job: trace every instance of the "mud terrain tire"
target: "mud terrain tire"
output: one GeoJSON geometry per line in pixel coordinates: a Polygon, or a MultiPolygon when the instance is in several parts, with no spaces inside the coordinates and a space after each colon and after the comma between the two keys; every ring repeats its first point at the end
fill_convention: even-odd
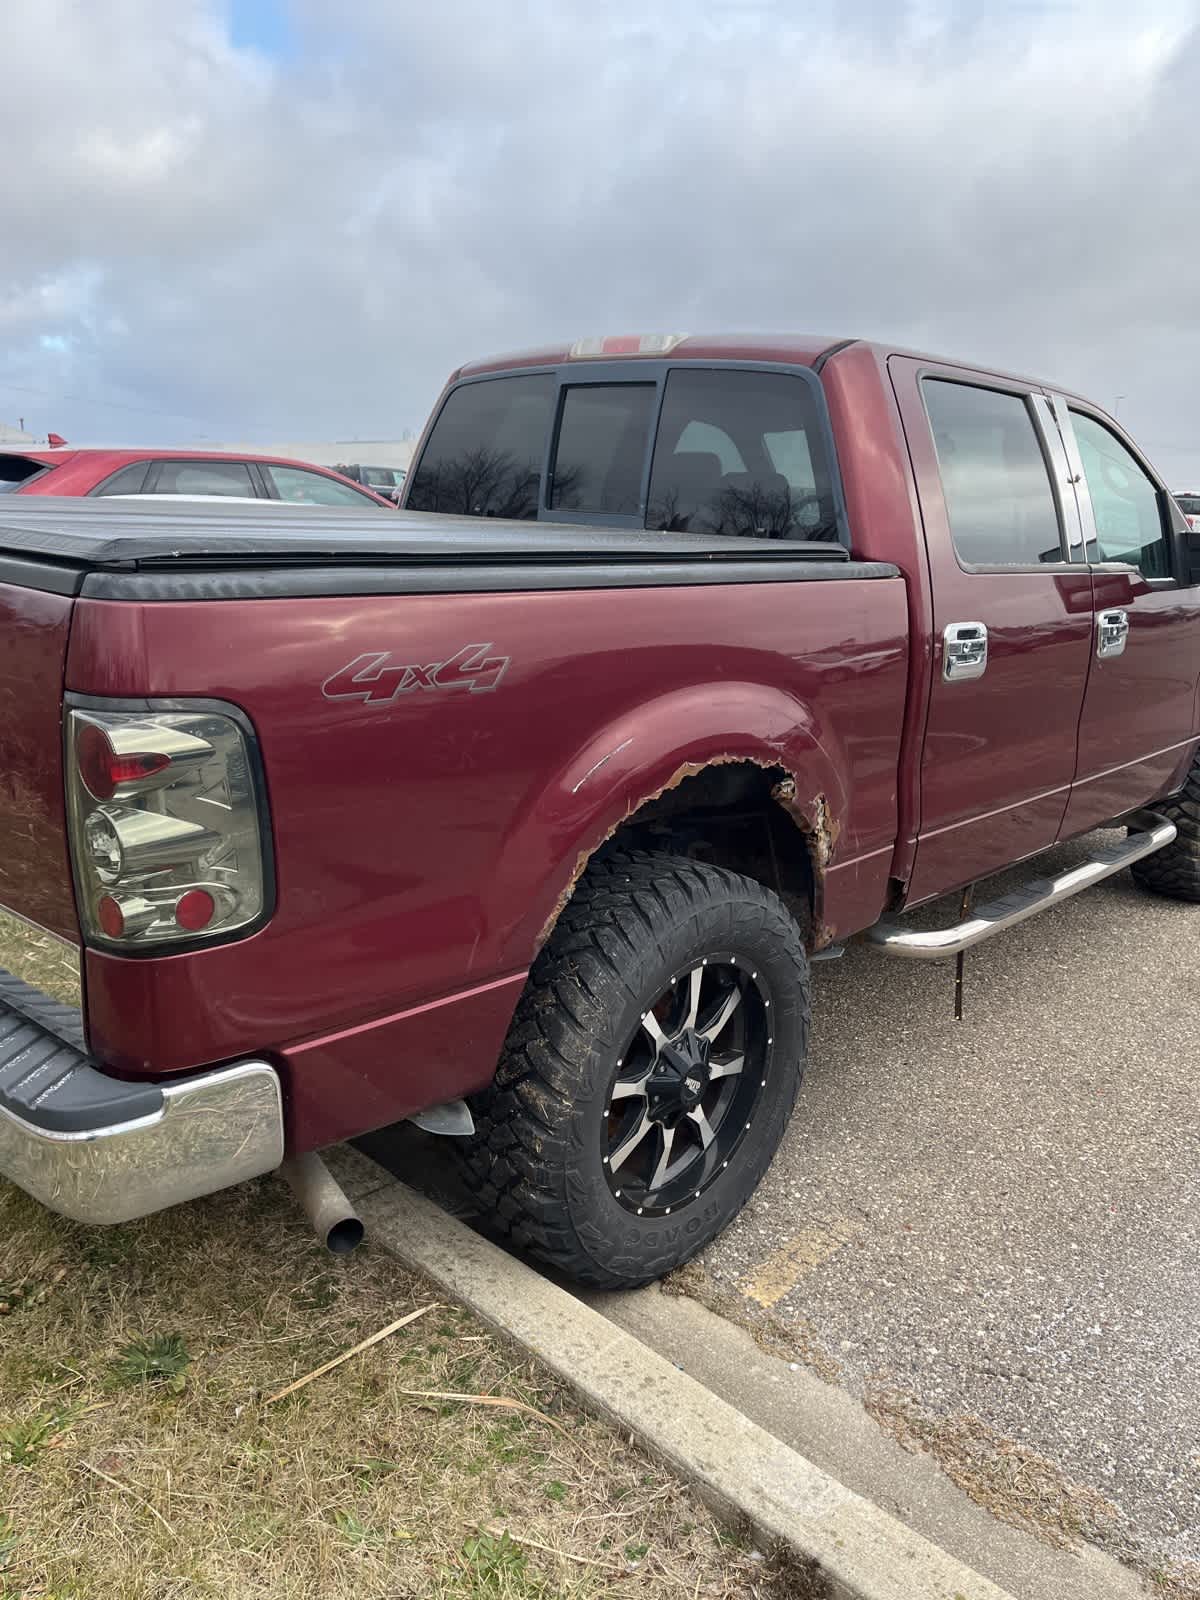
{"type": "Polygon", "coordinates": [[[655,1279],[689,1259],[725,1227],[750,1197],[770,1164],[791,1114],[805,1062],[809,1022],[809,969],[800,929],[777,895],[757,881],[675,854],[611,851],[594,858],[536,961],[510,1029],[494,1084],[471,1102],[478,1130],[464,1151],[466,1178],[490,1226],[512,1244],[580,1283],[626,1289],[655,1279]]]}
{"type": "Polygon", "coordinates": [[[1200,758],[1193,765],[1182,791],[1173,800],[1155,804],[1152,810],[1176,823],[1177,835],[1171,844],[1133,864],[1130,869],[1134,879],[1141,888],[1160,895],[1200,904],[1200,758]]]}

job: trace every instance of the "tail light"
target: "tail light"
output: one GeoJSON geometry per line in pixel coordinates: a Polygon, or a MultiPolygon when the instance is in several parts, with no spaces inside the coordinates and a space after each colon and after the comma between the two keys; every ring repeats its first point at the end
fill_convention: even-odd
{"type": "Polygon", "coordinates": [[[86,942],[118,948],[183,944],[251,931],[267,909],[266,820],[252,735],[236,715],[218,710],[111,711],[70,709],[67,726],[67,784],[71,847],[82,926],[86,942]]]}

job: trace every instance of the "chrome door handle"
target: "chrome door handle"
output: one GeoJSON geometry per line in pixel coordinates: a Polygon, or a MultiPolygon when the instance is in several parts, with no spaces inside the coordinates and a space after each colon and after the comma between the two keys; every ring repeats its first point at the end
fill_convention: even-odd
{"type": "Polygon", "coordinates": [[[1100,659],[1107,659],[1119,656],[1125,651],[1129,630],[1129,621],[1127,612],[1122,609],[1100,611],[1096,615],[1096,656],[1100,659]]]}
{"type": "Polygon", "coordinates": [[[986,671],[988,656],[988,638],[986,626],[980,622],[949,623],[943,631],[943,679],[949,683],[978,678],[986,671]]]}

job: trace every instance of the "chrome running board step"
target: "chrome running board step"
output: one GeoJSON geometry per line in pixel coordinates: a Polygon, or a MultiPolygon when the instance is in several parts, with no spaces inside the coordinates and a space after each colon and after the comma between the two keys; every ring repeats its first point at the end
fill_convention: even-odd
{"type": "Polygon", "coordinates": [[[1142,812],[1128,819],[1128,825],[1138,829],[1122,842],[1098,849],[1087,862],[1053,878],[1039,878],[975,909],[965,920],[941,930],[910,931],[902,920],[882,920],[868,930],[864,938],[881,952],[908,959],[933,960],[954,956],[1066,900],[1171,843],[1176,836],[1176,824],[1156,814],[1142,812]]]}

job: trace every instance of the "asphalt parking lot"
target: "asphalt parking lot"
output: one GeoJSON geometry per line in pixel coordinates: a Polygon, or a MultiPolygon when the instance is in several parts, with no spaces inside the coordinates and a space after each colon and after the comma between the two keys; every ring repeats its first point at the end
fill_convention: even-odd
{"type": "MultiPolygon", "coordinates": [[[[885,1433],[932,1460],[993,1515],[1039,1533],[1046,1555],[1025,1556],[1028,1572],[1048,1571],[1039,1593],[1061,1594],[1048,1546],[1087,1538],[1149,1576],[1200,1562],[1200,1334],[1200,1105],[1194,1060],[1200,1040],[1200,910],[1143,894],[1125,873],[967,955],[964,1021],[953,1020],[953,963],[907,963],[859,946],[813,968],[814,1028],[809,1068],[793,1121],[768,1177],[740,1217],[674,1284],[786,1360],[863,1403],[885,1433]]],[[[439,1145],[412,1131],[367,1142],[399,1174],[463,1211],[439,1145]]],[[[614,1316],[687,1366],[695,1328],[678,1302],[642,1290],[614,1316]],[[664,1318],[689,1327],[675,1342],[664,1318]]],[[[1088,849],[1077,842],[1042,858],[1037,871],[1075,865],[1088,849]]],[[[894,1510],[906,1511],[894,1460],[882,1473],[894,1510]]],[[[953,901],[917,914],[929,926],[955,919],[953,901]]],[[[820,1405],[813,1386],[790,1397],[795,1412],[820,1405]]],[[[987,894],[1033,875],[1029,866],[990,883],[987,894]]],[[[980,1530],[969,1525],[956,1530],[969,1559],[980,1530]]],[[[712,1360],[715,1388],[733,1345],[712,1360]]],[[[840,1447],[849,1467],[859,1446],[849,1437],[840,1447]]],[[[803,1418],[788,1442],[807,1448],[803,1418]]],[[[846,1430],[845,1409],[828,1424],[846,1430]]]]}
{"type": "MultiPolygon", "coordinates": [[[[988,1461],[1034,1453],[1065,1476],[1049,1511],[1147,1569],[1200,1560],[1200,1278],[1200,1113],[1196,1061],[1200,1032],[1200,910],[1149,897],[1125,873],[967,956],[965,1020],[953,1020],[953,965],[899,962],[859,946],[814,969],[814,1033],[809,1075],[777,1163],[743,1215],[702,1257],[702,1273],[727,1313],[793,1338],[805,1357],[863,1399],[888,1431],[920,1441],[959,1473],[980,1469],[996,1510],[1023,1514],[1032,1474],[988,1474],[988,1461]]],[[[1077,843],[1045,859],[1066,866],[1086,853],[1077,843]]],[[[942,904],[922,920],[954,920],[942,904]]],[[[1037,1497],[1049,1493],[1039,1468],[1037,1497]]]]}

